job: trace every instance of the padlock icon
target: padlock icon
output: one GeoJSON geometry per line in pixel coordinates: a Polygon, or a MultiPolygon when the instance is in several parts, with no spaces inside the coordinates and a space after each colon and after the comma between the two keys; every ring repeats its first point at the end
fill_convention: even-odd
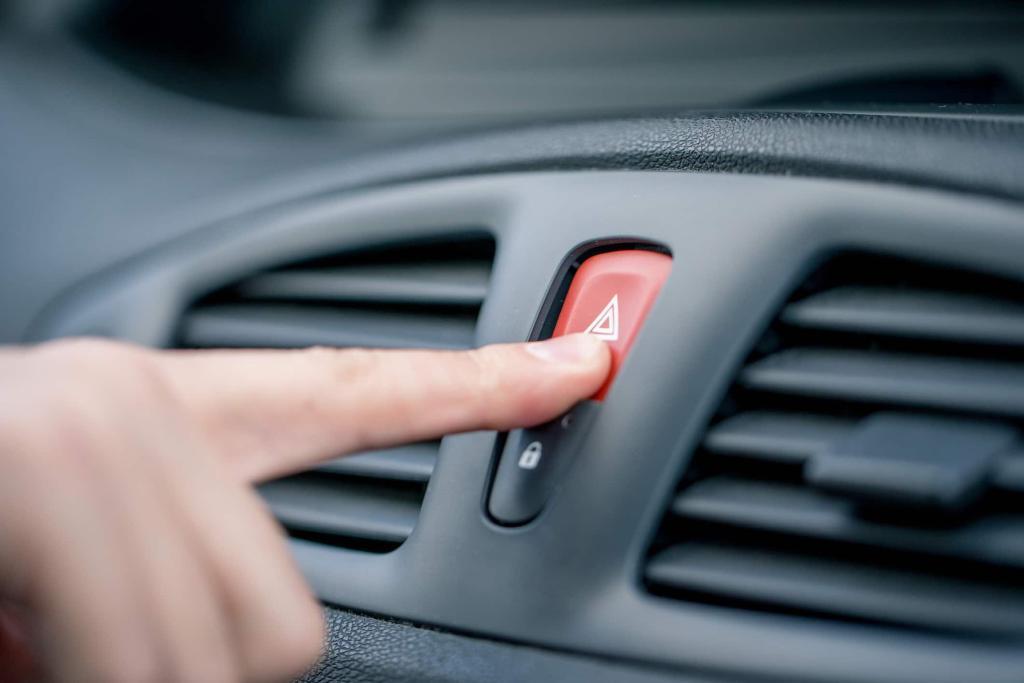
{"type": "Polygon", "coordinates": [[[542,454],[543,447],[540,441],[533,441],[527,445],[520,455],[518,462],[518,467],[522,469],[529,470],[535,469],[539,464],[542,454]]]}

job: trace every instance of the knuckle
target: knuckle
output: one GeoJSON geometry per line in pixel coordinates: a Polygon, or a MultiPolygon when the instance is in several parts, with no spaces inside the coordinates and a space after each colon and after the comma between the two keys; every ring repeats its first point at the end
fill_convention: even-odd
{"type": "Polygon", "coordinates": [[[158,401],[165,405],[175,407],[179,405],[179,401],[175,386],[161,364],[157,362],[157,356],[148,349],[131,347],[124,358],[125,365],[121,371],[127,371],[130,375],[134,388],[147,398],[158,401]]]}
{"type": "Polygon", "coordinates": [[[329,347],[317,346],[306,350],[310,362],[317,368],[333,368],[332,379],[347,381],[352,381],[373,373],[374,368],[379,367],[380,351],[363,348],[350,348],[341,350],[329,347]]]}
{"type": "Polygon", "coordinates": [[[323,346],[313,346],[298,352],[312,371],[311,376],[320,377],[331,386],[351,384],[371,378],[380,366],[380,350],[353,348],[341,349],[323,346]]]}
{"type": "Polygon", "coordinates": [[[41,345],[36,352],[36,358],[56,366],[64,375],[76,379],[94,380],[98,377],[116,379],[137,373],[143,367],[148,354],[146,349],[119,341],[97,338],[75,338],[54,341],[41,345]]]}
{"type": "Polygon", "coordinates": [[[374,382],[381,369],[383,355],[380,350],[360,348],[349,348],[341,350],[328,347],[312,347],[302,352],[314,371],[314,375],[322,378],[326,390],[308,392],[303,405],[299,406],[303,411],[325,417],[329,417],[336,387],[356,387],[374,382]]]}
{"type": "MultiPolygon", "coordinates": [[[[324,345],[314,345],[301,350],[300,352],[312,362],[317,363],[334,357],[340,352],[336,348],[324,345]]],[[[358,351],[358,349],[350,349],[345,352],[350,353],[358,351]]]]}
{"type": "MultiPolygon", "coordinates": [[[[325,346],[314,346],[297,351],[300,367],[303,373],[314,379],[313,382],[322,382],[326,388],[332,388],[336,385],[343,386],[357,378],[360,368],[365,367],[367,361],[362,356],[369,353],[358,349],[341,350],[325,346]]],[[[284,409],[294,413],[295,418],[299,418],[303,415],[313,415],[319,417],[326,417],[329,409],[330,398],[333,392],[321,390],[308,390],[300,393],[295,401],[290,402],[284,409]]]]}
{"type": "Polygon", "coordinates": [[[45,343],[39,346],[36,351],[37,356],[52,361],[64,362],[70,364],[105,362],[110,357],[116,355],[121,351],[132,347],[121,342],[95,337],[61,339],[45,343]]]}
{"type": "Polygon", "coordinates": [[[27,355],[17,401],[6,401],[0,411],[0,444],[6,452],[17,457],[20,453],[35,463],[71,465],[104,456],[105,446],[119,439],[124,428],[122,417],[153,403],[155,395],[162,380],[149,353],[143,348],[106,340],[85,338],[61,340],[41,345],[27,355]]]}
{"type": "Polygon", "coordinates": [[[71,405],[80,413],[83,406],[95,405],[99,401],[105,404],[125,405],[135,408],[155,400],[166,401],[173,396],[170,383],[155,361],[156,357],[149,349],[117,341],[95,338],[57,340],[39,347],[37,359],[54,386],[64,398],[64,405],[71,405]]]}
{"type": "Polygon", "coordinates": [[[315,345],[301,350],[300,353],[311,363],[318,366],[322,366],[326,362],[336,359],[342,352],[346,355],[350,355],[358,353],[361,349],[349,349],[342,351],[336,348],[323,345],[315,345]]]}

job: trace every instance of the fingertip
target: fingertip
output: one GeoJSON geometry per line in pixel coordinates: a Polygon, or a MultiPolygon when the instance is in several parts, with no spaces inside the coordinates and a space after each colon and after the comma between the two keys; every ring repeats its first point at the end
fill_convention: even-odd
{"type": "Polygon", "coordinates": [[[578,333],[526,344],[526,350],[535,357],[550,363],[588,366],[597,370],[604,367],[606,371],[610,361],[610,351],[605,343],[595,336],[584,333],[578,333]]]}
{"type": "Polygon", "coordinates": [[[506,366],[505,371],[509,376],[509,385],[513,388],[499,404],[503,404],[504,421],[513,427],[543,422],[563,412],[576,402],[593,395],[606,382],[611,366],[611,352],[606,343],[592,335],[580,333],[522,345],[517,351],[533,361],[527,366],[506,366]]]}
{"type": "Polygon", "coordinates": [[[596,336],[584,333],[579,333],[533,343],[527,345],[527,350],[530,354],[543,359],[550,370],[545,369],[545,373],[558,378],[559,390],[577,399],[587,396],[596,391],[606,380],[611,369],[611,351],[607,344],[596,336]]]}

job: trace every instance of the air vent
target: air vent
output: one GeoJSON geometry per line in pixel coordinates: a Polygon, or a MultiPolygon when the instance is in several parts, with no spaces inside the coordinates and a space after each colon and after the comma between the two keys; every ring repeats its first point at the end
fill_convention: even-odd
{"type": "MultiPolygon", "coordinates": [[[[471,236],[395,245],[290,264],[252,274],[196,302],[185,313],[179,326],[178,345],[187,348],[285,348],[310,346],[459,349],[473,346],[476,320],[487,290],[495,244],[489,237],[471,236]]],[[[333,545],[382,552],[398,547],[412,532],[437,455],[439,441],[339,458],[314,470],[267,483],[259,489],[277,517],[292,535],[333,545]]]]}
{"type": "Polygon", "coordinates": [[[790,298],[739,371],[680,484],[653,545],[644,573],[648,589],[660,595],[728,607],[885,624],[904,628],[1006,638],[1024,636],[1024,445],[1018,432],[1024,422],[1024,288],[1018,283],[957,270],[866,255],[844,255],[826,263],[790,298]]]}

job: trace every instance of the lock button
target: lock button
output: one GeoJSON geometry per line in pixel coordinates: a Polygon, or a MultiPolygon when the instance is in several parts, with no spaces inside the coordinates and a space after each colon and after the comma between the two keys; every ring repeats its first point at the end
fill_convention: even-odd
{"type": "Polygon", "coordinates": [[[539,463],[543,453],[543,444],[539,441],[535,440],[528,444],[519,457],[518,465],[519,469],[530,470],[536,469],[539,463]]]}
{"type": "Polygon", "coordinates": [[[489,501],[489,513],[494,520],[503,525],[519,525],[530,521],[539,514],[570,460],[565,457],[556,457],[556,453],[570,453],[576,450],[582,437],[600,405],[592,400],[579,404],[559,419],[534,428],[514,430],[508,434],[500,459],[489,501]]]}

